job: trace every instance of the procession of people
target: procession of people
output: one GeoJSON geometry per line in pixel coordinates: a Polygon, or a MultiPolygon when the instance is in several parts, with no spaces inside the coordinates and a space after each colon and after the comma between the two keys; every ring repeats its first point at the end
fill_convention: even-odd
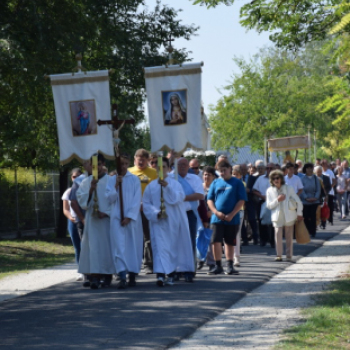
{"type": "Polygon", "coordinates": [[[103,154],[97,154],[97,177],[92,175],[92,160],[84,163],[85,173],[76,168],[72,171],[72,188],[67,190],[62,198],[64,205],[64,212],[69,220],[69,230],[76,253],[79,275],[77,280],[83,281],[83,286],[93,289],[110,286],[116,279],[118,290],[136,286],[138,274],[153,274],[156,285],[160,287],[173,284],[181,278],[190,283],[195,281],[196,271],[208,266],[207,275],[239,275],[241,249],[250,244],[264,246],[268,244],[276,250],[275,262],[284,261],[283,246],[283,237],[285,237],[285,261],[293,263],[293,239],[297,222],[304,222],[310,236],[315,237],[318,230],[325,228],[327,220],[332,225],[334,208],[339,208],[341,219],[345,219],[349,211],[348,195],[350,190],[350,169],[346,159],[333,167],[324,159],[319,166],[309,163],[303,164],[299,159],[294,163],[289,161],[282,165],[271,163],[265,164],[260,160],[253,164],[232,165],[225,155],[218,157],[215,168],[199,163],[198,159],[175,158],[171,151],[167,157],[159,157],[142,148],[135,152],[133,162],[127,154],[120,154],[120,173],[107,173],[103,154]],[[221,263],[224,255],[226,260],[225,266],[221,263]]]}

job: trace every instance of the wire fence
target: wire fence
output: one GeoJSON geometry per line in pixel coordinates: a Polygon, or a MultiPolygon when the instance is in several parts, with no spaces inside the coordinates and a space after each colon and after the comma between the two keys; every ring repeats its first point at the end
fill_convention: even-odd
{"type": "Polygon", "coordinates": [[[43,230],[54,229],[57,225],[59,214],[60,199],[59,182],[59,172],[52,171],[44,173],[38,172],[34,169],[17,168],[15,169],[0,169],[0,237],[15,233],[17,237],[29,231],[34,231],[39,236],[43,230]]]}

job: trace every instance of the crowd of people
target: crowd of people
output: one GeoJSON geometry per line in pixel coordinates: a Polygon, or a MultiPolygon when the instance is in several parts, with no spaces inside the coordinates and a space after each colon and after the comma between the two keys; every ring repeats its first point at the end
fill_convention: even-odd
{"type": "Polygon", "coordinates": [[[318,159],[315,164],[289,161],[282,165],[257,161],[253,164],[232,165],[225,155],[218,157],[215,167],[202,165],[197,159],[188,160],[180,156],[176,161],[173,152],[167,157],[162,157],[162,170],[158,165],[158,157],[141,148],[135,154],[132,165],[129,155],[121,155],[121,174],[107,172],[103,155],[98,154],[98,178],[92,177],[92,160],[84,163],[84,174],[78,167],[71,171],[72,186],[62,196],[64,213],[68,220],[68,229],[74,248],[79,275],[77,279],[83,282],[83,286],[93,289],[110,286],[116,275],[118,290],[135,286],[139,273],[156,274],[156,284],[160,287],[173,284],[182,277],[187,282],[193,282],[197,271],[208,265],[208,275],[218,275],[222,273],[229,275],[240,274],[236,268],[241,265],[240,256],[242,248],[250,244],[263,246],[267,244],[276,249],[276,261],[283,261],[283,234],[286,242],[286,260],[293,263],[293,239],[295,223],[303,220],[310,235],[315,238],[317,229],[326,228],[326,220],[320,217],[320,207],[326,203],[329,208],[328,222],[333,225],[333,211],[340,211],[340,219],[345,219],[349,212],[350,170],[348,162],[337,160],[331,163],[318,159]],[[204,252],[198,252],[198,238],[204,231],[209,234],[204,252]],[[226,267],[222,263],[222,255],[226,257],[226,267]]]}

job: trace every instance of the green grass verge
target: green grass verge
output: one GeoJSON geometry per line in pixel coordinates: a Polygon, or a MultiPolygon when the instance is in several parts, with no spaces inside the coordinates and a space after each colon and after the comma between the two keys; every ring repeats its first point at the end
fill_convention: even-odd
{"type": "Polygon", "coordinates": [[[336,281],[330,284],[329,288],[318,297],[317,296],[315,306],[303,310],[303,315],[306,320],[306,322],[285,331],[284,334],[286,338],[276,345],[275,349],[282,350],[304,350],[311,349],[326,350],[350,349],[350,275],[346,274],[336,281]]]}
{"type": "Polygon", "coordinates": [[[0,240],[0,279],[1,279],[7,276],[36,269],[40,269],[49,267],[73,261],[74,259],[74,249],[72,246],[71,239],[68,237],[60,239],[56,238],[53,236],[46,236],[39,240],[31,237],[29,238],[13,240],[0,240]]]}

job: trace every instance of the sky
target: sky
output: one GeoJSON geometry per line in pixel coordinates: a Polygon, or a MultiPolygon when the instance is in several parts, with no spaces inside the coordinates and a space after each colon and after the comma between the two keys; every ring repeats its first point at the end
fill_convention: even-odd
{"type": "MultiPolygon", "coordinates": [[[[231,81],[233,73],[240,73],[232,58],[236,56],[248,59],[257,53],[264,46],[273,45],[269,40],[269,33],[258,34],[255,30],[248,31],[239,24],[239,11],[244,2],[240,0],[235,4],[231,6],[220,5],[215,8],[206,9],[206,7],[192,4],[191,0],[162,0],[161,3],[166,4],[176,9],[182,9],[183,11],[179,13],[178,18],[181,19],[183,24],[193,24],[200,27],[197,32],[197,36],[193,36],[191,40],[177,39],[171,43],[175,49],[185,48],[193,53],[189,54],[193,61],[191,62],[204,62],[202,69],[202,99],[206,115],[209,111],[209,105],[215,105],[222,95],[218,92],[231,81]]],[[[146,4],[151,11],[156,4],[156,0],[146,0],[146,4]]]]}

